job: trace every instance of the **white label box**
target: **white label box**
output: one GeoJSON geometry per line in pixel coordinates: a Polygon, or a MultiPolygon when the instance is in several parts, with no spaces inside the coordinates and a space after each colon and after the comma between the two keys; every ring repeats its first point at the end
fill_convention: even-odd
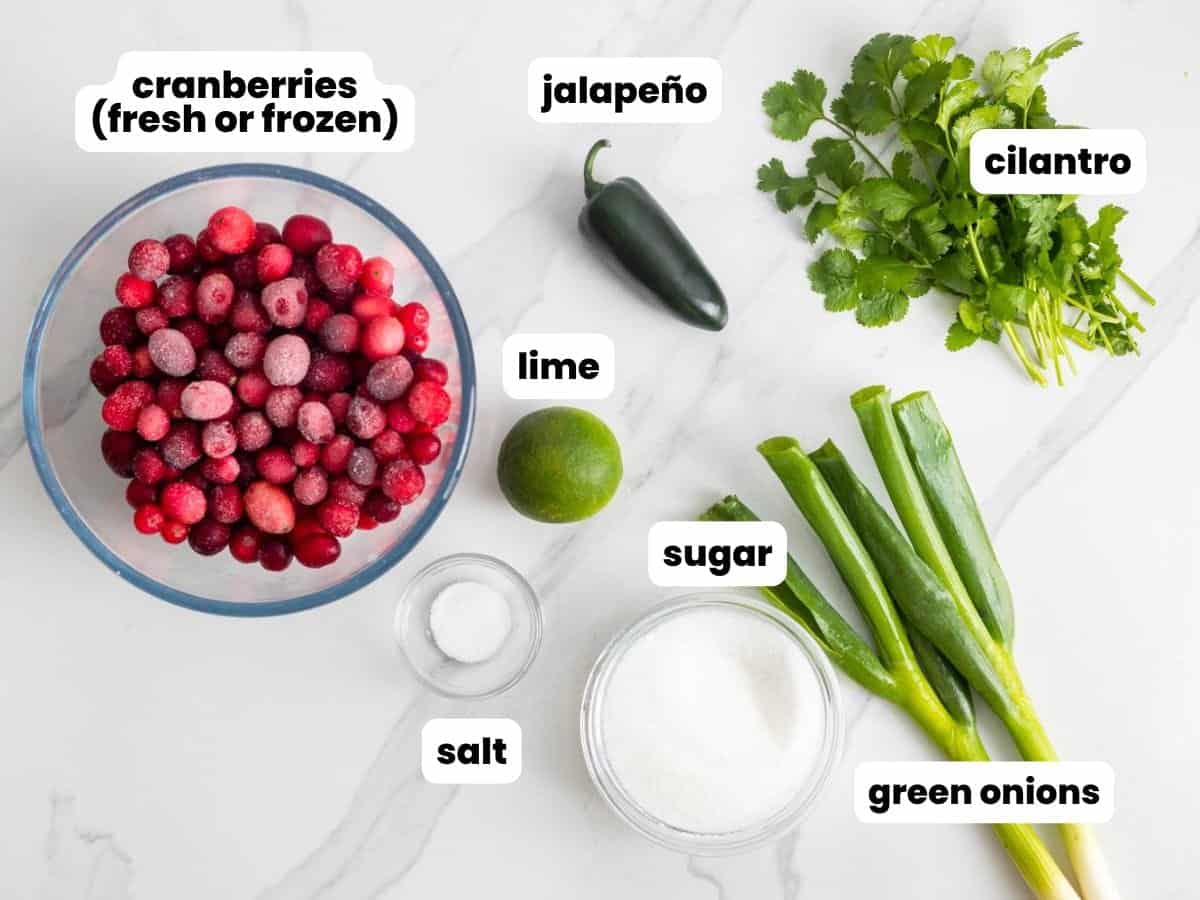
{"type": "Polygon", "coordinates": [[[769,521],[727,522],[666,521],[655,523],[648,531],[648,572],[651,583],[663,587],[738,586],[745,587],[775,586],[785,580],[787,569],[787,533],[781,524],[769,521]]]}
{"type": "Polygon", "coordinates": [[[507,718],[440,718],[429,720],[421,731],[421,762],[423,775],[427,782],[438,784],[507,784],[515,782],[522,774],[522,732],[519,724],[507,718]]]}
{"type": "Polygon", "coordinates": [[[532,61],[528,70],[528,112],[535,121],[546,123],[707,123],[718,119],[722,109],[722,70],[716,59],[701,57],[651,58],[647,57],[538,58],[532,61]]]}
{"type": "Polygon", "coordinates": [[[860,822],[875,824],[1016,823],[1102,823],[1110,820],[1114,812],[1114,772],[1108,763],[1099,762],[872,762],[860,764],[855,771],[853,800],[855,813],[860,822]]]}
{"type": "Polygon", "coordinates": [[[984,129],[973,135],[970,145],[970,182],[975,191],[985,194],[1035,194],[1120,195],[1136,193],[1144,187],[1147,175],[1147,154],[1145,137],[1138,131],[1131,129],[1063,129],[984,129]]]}
{"type": "Polygon", "coordinates": [[[502,382],[506,394],[515,400],[599,400],[610,396],[615,386],[615,348],[611,338],[599,333],[559,334],[522,333],[511,335],[502,346],[502,382]]]}

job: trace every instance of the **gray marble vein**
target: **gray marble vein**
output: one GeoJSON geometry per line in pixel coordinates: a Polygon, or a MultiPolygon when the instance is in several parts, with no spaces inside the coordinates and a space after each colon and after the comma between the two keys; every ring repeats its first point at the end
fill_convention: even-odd
{"type": "Polygon", "coordinates": [[[78,823],[75,796],[68,794],[56,793],[51,796],[51,821],[46,843],[46,876],[37,894],[38,900],[132,900],[133,862],[110,833],[87,830],[78,823]]]}

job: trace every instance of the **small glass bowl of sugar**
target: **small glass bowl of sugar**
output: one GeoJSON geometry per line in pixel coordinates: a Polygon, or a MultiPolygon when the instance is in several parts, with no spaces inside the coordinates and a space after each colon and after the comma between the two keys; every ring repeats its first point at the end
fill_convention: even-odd
{"type": "Polygon", "coordinates": [[[395,636],[420,681],[442,695],[460,698],[482,698],[496,695],[515,685],[531,666],[541,642],[542,620],[540,604],[533,589],[521,574],[499,559],[479,554],[458,554],[439,559],[418,572],[402,594],[394,621],[395,636]]]}

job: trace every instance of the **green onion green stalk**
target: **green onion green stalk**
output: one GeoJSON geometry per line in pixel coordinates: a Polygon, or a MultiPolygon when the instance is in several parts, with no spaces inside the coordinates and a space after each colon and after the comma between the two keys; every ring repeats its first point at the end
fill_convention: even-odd
{"type": "MultiPolygon", "coordinates": [[[[785,581],[763,593],[808,630],[835,664],[867,690],[904,708],[950,759],[985,762],[989,757],[976,728],[972,691],[980,695],[1007,727],[1020,753],[1031,762],[1057,758],[1019,676],[1012,654],[1013,619],[1011,594],[947,430],[928,394],[914,394],[893,405],[885,388],[870,387],[856,393],[851,401],[907,538],[856,475],[832,441],[807,455],[792,437],[769,438],[758,448],[822,543],[870,627],[875,649],[826,600],[790,556],[785,581]]],[[[1079,897],[1032,826],[997,823],[995,832],[1034,894],[1041,899],[1079,897]]],[[[1085,900],[1116,900],[1118,893],[1091,831],[1082,825],[1062,825],[1062,834],[1085,900]]],[[[702,520],[751,521],[757,516],[734,495],[705,511],[702,520]]]]}

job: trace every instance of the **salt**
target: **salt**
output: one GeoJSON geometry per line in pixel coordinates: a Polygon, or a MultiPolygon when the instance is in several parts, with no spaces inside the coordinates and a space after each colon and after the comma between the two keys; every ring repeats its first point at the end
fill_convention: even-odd
{"type": "Polygon", "coordinates": [[[788,805],[809,781],[822,749],[825,729],[825,701],[814,666],[786,631],[756,612],[734,607],[700,607],[671,615],[635,641],[616,662],[605,693],[602,730],[606,755],[617,781],[634,802],[650,815],[675,828],[702,834],[723,834],[761,824],[788,805]]]}
{"type": "Polygon", "coordinates": [[[443,588],[434,599],[430,607],[429,618],[430,630],[435,644],[446,656],[463,663],[480,663],[494,656],[507,639],[512,627],[512,616],[508,601],[503,594],[488,585],[474,581],[460,581],[443,588]]]}

